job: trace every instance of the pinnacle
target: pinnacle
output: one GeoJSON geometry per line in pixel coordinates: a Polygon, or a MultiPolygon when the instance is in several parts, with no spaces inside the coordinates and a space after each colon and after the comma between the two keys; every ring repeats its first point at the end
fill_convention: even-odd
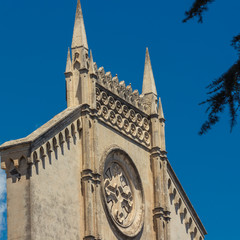
{"type": "Polygon", "coordinates": [[[72,64],[71,59],[70,50],[68,47],[68,51],[67,60],[66,68],[65,72],[67,73],[72,71],[72,64]]]}
{"type": "Polygon", "coordinates": [[[144,75],[143,80],[142,93],[146,95],[147,94],[152,93],[157,96],[157,92],[154,78],[151,63],[148,48],[146,48],[146,55],[145,60],[144,75]]]}
{"type": "Polygon", "coordinates": [[[164,115],[162,105],[161,98],[159,98],[159,103],[158,110],[158,114],[160,119],[164,119],[164,115]]]}
{"type": "Polygon", "coordinates": [[[89,73],[91,74],[95,74],[94,64],[93,59],[92,52],[90,49],[90,53],[89,66],[89,73]]]}
{"type": "Polygon", "coordinates": [[[86,34],[83,17],[81,5],[80,0],[78,0],[77,5],[75,20],[73,35],[72,44],[72,48],[80,47],[84,47],[84,48],[88,49],[88,46],[86,34]]]}

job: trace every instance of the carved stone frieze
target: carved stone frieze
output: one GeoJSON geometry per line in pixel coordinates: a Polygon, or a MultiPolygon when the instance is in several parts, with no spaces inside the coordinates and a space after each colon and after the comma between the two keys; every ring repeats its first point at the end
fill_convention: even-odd
{"type": "Polygon", "coordinates": [[[149,121],[144,115],[143,117],[140,113],[136,113],[134,109],[132,109],[128,106],[116,99],[112,96],[109,95],[104,91],[97,87],[96,90],[96,107],[98,111],[98,115],[102,117],[106,121],[112,125],[116,126],[120,130],[125,134],[129,135],[136,140],[148,146],[150,145],[150,133],[149,135],[150,125],[149,121]]]}

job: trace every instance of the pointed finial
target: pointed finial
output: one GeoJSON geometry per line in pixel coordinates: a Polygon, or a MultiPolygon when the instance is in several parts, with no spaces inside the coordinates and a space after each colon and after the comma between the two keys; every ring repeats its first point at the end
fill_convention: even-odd
{"type": "Polygon", "coordinates": [[[144,75],[143,80],[142,93],[145,95],[151,93],[152,93],[157,96],[157,94],[155,82],[154,80],[152,68],[149,53],[148,48],[146,48],[146,55],[145,60],[144,75]]]}
{"type": "Polygon", "coordinates": [[[77,4],[77,8],[76,12],[74,28],[73,35],[72,44],[72,48],[81,47],[83,47],[87,49],[88,51],[88,46],[86,34],[83,17],[82,10],[80,2],[80,0],[78,0],[77,4]]]}
{"type": "Polygon", "coordinates": [[[65,73],[71,72],[72,70],[72,64],[70,52],[70,49],[68,48],[67,62],[66,67],[65,73]]]}
{"type": "Polygon", "coordinates": [[[92,74],[97,74],[95,72],[93,58],[91,49],[90,51],[89,66],[89,73],[92,74]]]}
{"type": "Polygon", "coordinates": [[[159,98],[159,103],[158,110],[158,114],[160,119],[165,119],[164,116],[162,105],[161,98],[159,98]]]}

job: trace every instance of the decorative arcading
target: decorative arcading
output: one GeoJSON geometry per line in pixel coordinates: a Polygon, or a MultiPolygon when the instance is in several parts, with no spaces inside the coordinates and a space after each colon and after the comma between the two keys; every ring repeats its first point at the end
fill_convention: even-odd
{"type": "Polygon", "coordinates": [[[98,115],[102,117],[106,121],[112,125],[116,127],[124,133],[130,136],[136,140],[148,146],[150,145],[150,136],[149,132],[150,128],[149,120],[145,117],[144,117],[139,113],[137,113],[126,105],[118,100],[117,100],[112,96],[108,95],[105,91],[96,88],[96,107],[98,111],[98,115]]]}
{"type": "Polygon", "coordinates": [[[68,148],[71,142],[75,143],[77,138],[77,134],[80,134],[80,132],[82,128],[82,124],[80,119],[78,119],[70,125],[46,142],[39,147],[30,154],[29,163],[35,164],[35,163],[39,162],[43,159],[48,156],[53,152],[56,152],[58,148],[62,148],[63,144],[67,144],[68,148]]]}
{"type": "Polygon", "coordinates": [[[82,124],[80,119],[78,119],[72,123],[56,135],[47,141],[42,144],[31,152],[30,152],[29,156],[23,155],[18,155],[21,156],[16,159],[12,160],[11,158],[1,163],[1,167],[7,171],[12,177],[17,178],[20,180],[21,176],[23,173],[23,169],[21,166],[26,163],[27,164],[36,164],[39,162],[43,161],[46,157],[50,157],[52,152],[56,152],[54,153],[57,154],[57,149],[60,148],[61,150],[62,155],[63,153],[63,144],[66,144],[69,149],[71,143],[76,144],[76,140],[80,137],[80,132],[82,128],[82,124]]]}
{"type": "Polygon", "coordinates": [[[171,202],[175,207],[177,213],[178,211],[180,218],[181,222],[185,224],[187,232],[191,235],[191,239],[194,240],[201,240],[203,239],[200,232],[199,231],[197,226],[193,220],[190,214],[180,195],[170,179],[168,179],[168,189],[170,197],[171,202]]]}
{"type": "Polygon", "coordinates": [[[144,96],[139,94],[138,90],[132,90],[131,84],[127,86],[126,86],[124,81],[119,82],[118,77],[119,76],[112,77],[111,73],[109,72],[105,73],[104,69],[105,68],[101,67],[97,70],[97,77],[98,83],[107,89],[126,101],[131,104],[135,107],[140,109],[142,111],[146,112],[149,107],[149,106],[144,100],[144,96]]]}

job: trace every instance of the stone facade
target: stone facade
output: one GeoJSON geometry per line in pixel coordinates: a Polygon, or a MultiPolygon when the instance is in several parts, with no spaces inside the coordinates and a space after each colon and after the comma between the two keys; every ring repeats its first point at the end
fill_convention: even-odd
{"type": "Polygon", "coordinates": [[[128,86],[123,81],[119,81],[117,76],[113,77],[110,72],[105,73],[103,66],[98,69],[88,48],[81,6],[78,0],[72,45],[68,53],[65,75],[66,79],[67,109],[60,113],[47,123],[25,138],[5,143],[0,147],[1,157],[1,167],[7,172],[8,233],[8,239],[31,240],[54,239],[63,240],[67,239],[72,240],[82,239],[88,240],[139,239],[174,240],[203,240],[206,232],[202,224],[168,161],[165,143],[165,121],[161,101],[157,99],[157,93],[148,50],[146,56],[142,94],[128,86]]]}

